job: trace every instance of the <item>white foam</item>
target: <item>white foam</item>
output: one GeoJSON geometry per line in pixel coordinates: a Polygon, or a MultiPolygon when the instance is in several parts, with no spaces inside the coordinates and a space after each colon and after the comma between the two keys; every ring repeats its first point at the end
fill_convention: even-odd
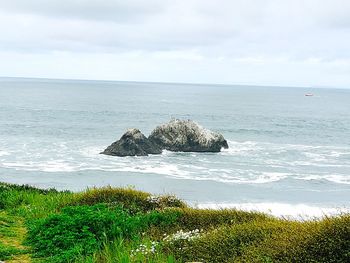
{"type": "Polygon", "coordinates": [[[238,155],[247,154],[250,152],[252,152],[257,151],[262,149],[261,147],[257,145],[257,142],[248,141],[242,142],[231,141],[227,141],[229,146],[229,148],[227,149],[222,149],[220,154],[223,155],[238,155]]]}
{"type": "Polygon", "coordinates": [[[294,166],[305,166],[322,167],[334,167],[343,168],[350,167],[350,164],[344,164],[338,163],[340,164],[324,163],[319,163],[312,161],[293,161],[289,162],[289,165],[294,166]]]}
{"type": "Polygon", "coordinates": [[[207,203],[197,204],[194,206],[199,208],[220,209],[237,209],[247,211],[254,211],[261,212],[273,215],[273,216],[301,220],[317,218],[321,218],[325,216],[329,216],[344,213],[350,213],[350,207],[324,207],[302,204],[275,203],[262,202],[264,203],[207,203]]]}
{"type": "Polygon", "coordinates": [[[258,184],[274,182],[279,181],[288,177],[288,173],[284,173],[270,172],[264,172],[254,180],[253,181],[252,183],[256,183],[258,184]]]}
{"type": "Polygon", "coordinates": [[[337,183],[342,184],[350,184],[350,175],[347,176],[343,175],[336,175],[332,174],[334,175],[329,175],[325,177],[326,180],[337,183]]]}
{"type": "Polygon", "coordinates": [[[265,172],[248,177],[243,175],[241,176],[234,176],[234,173],[225,174],[224,170],[220,173],[215,173],[221,176],[210,174],[203,174],[200,176],[196,175],[196,173],[192,173],[175,175],[173,176],[180,179],[194,180],[201,181],[212,181],[224,183],[237,184],[262,184],[274,182],[281,180],[287,177],[288,175],[287,173],[265,172]]]}
{"type": "Polygon", "coordinates": [[[69,164],[63,161],[57,160],[59,161],[50,161],[41,163],[39,162],[6,162],[2,164],[3,167],[8,168],[13,168],[17,170],[32,171],[54,172],[69,172],[78,171],[77,167],[72,166],[69,164]]]}
{"type": "Polygon", "coordinates": [[[233,141],[228,141],[230,148],[224,150],[218,154],[186,153],[176,153],[164,150],[161,155],[152,155],[144,157],[130,157],[120,158],[99,154],[104,147],[103,145],[85,145],[81,147],[75,143],[56,143],[39,151],[36,145],[28,144],[25,150],[20,147],[15,147],[18,151],[13,152],[8,156],[8,152],[0,151],[1,160],[0,167],[29,171],[58,172],[95,171],[145,173],[162,175],[179,179],[212,181],[230,184],[263,184],[277,182],[286,178],[305,180],[322,180],[342,184],[350,184],[350,177],[341,171],[350,166],[350,162],[345,155],[349,153],[350,147],[312,146],[304,145],[282,144],[248,141],[241,142],[233,141]],[[334,174],[326,175],[323,170],[321,175],[317,175],[319,167],[328,169],[334,174]],[[233,156],[231,160],[226,156],[233,156]],[[292,154],[291,158],[286,154],[292,154]]]}
{"type": "Polygon", "coordinates": [[[86,147],[82,149],[79,151],[82,156],[89,157],[94,157],[99,156],[99,153],[103,150],[100,150],[105,148],[102,146],[89,146],[91,147],[86,147]]]}
{"type": "Polygon", "coordinates": [[[347,175],[337,174],[330,174],[328,175],[303,175],[295,177],[296,179],[301,180],[325,180],[336,183],[343,184],[350,184],[350,175],[346,176],[347,175]]]}
{"type": "Polygon", "coordinates": [[[0,157],[2,156],[6,156],[11,154],[10,153],[6,151],[2,150],[0,150],[0,157]]]}
{"type": "Polygon", "coordinates": [[[162,155],[165,156],[171,155],[173,152],[166,150],[162,150],[162,155]]]}
{"type": "Polygon", "coordinates": [[[184,169],[180,169],[178,165],[164,163],[154,160],[150,160],[140,157],[118,158],[100,155],[102,159],[94,160],[90,160],[90,162],[74,162],[74,160],[62,160],[35,162],[30,161],[24,162],[6,162],[0,163],[0,167],[11,168],[18,170],[29,171],[56,172],[71,172],[91,170],[126,172],[144,173],[164,175],[178,177],[184,177],[189,176],[191,172],[184,169]],[[136,162],[135,158],[139,158],[136,162]]]}
{"type": "Polygon", "coordinates": [[[182,176],[186,177],[191,173],[186,171],[181,170],[175,165],[168,164],[166,165],[140,165],[133,167],[127,167],[118,169],[118,171],[136,172],[141,173],[151,173],[163,175],[178,176],[182,176]]]}
{"type": "Polygon", "coordinates": [[[335,146],[305,145],[301,144],[290,144],[280,143],[282,144],[266,142],[245,141],[241,142],[237,141],[228,140],[229,149],[223,149],[222,153],[226,155],[229,154],[237,154],[259,152],[266,152],[283,153],[287,151],[296,151],[304,154],[307,158],[323,161],[327,159],[327,157],[339,157],[343,155],[350,155],[350,148],[346,146],[343,147],[335,146]]]}

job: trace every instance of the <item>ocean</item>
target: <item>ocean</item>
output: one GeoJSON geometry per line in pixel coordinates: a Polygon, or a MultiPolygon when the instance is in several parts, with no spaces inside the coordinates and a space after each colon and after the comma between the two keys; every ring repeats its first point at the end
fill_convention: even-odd
{"type": "Polygon", "coordinates": [[[79,191],[88,187],[109,185],[135,188],[157,194],[168,193],[176,195],[194,206],[215,208],[228,207],[269,212],[276,215],[286,216],[290,215],[315,216],[339,212],[350,208],[350,90],[341,89],[243,86],[96,81],[0,78],[0,181],[9,183],[28,184],[43,188],[53,188],[79,191]],[[173,118],[194,120],[204,127],[223,134],[230,148],[219,153],[178,153],[165,151],[160,155],[152,155],[145,157],[115,157],[98,154],[116,140],[129,128],[138,127],[147,137],[157,125],[167,122],[173,118]],[[314,96],[304,96],[310,92],[314,96]]]}

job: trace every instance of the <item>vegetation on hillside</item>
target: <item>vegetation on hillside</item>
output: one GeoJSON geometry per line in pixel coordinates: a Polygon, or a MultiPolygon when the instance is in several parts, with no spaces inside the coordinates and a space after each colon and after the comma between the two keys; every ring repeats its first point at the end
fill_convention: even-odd
{"type": "Polygon", "coordinates": [[[63,191],[37,189],[29,186],[21,186],[0,183],[0,260],[8,262],[92,262],[135,262],[142,263],[187,262],[191,261],[208,262],[350,262],[350,214],[304,222],[276,218],[260,213],[235,210],[211,210],[190,208],[183,202],[173,196],[156,196],[132,189],[124,189],[108,187],[91,189],[78,193],[63,191]]]}

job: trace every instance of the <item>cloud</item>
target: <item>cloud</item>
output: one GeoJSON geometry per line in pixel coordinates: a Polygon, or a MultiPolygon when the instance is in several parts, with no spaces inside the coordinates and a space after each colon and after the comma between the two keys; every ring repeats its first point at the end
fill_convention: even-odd
{"type": "MultiPolygon", "coordinates": [[[[71,54],[63,57],[70,64],[71,58],[86,57],[85,63],[103,61],[113,68],[119,68],[118,63],[131,61],[154,68],[168,68],[163,74],[173,81],[189,81],[186,73],[178,69],[184,61],[189,61],[196,69],[186,67],[191,73],[191,81],[202,82],[203,76],[202,72],[212,72],[211,82],[234,82],[243,81],[235,75],[230,74],[232,68],[241,67],[244,71],[241,75],[268,83],[278,71],[292,70],[281,84],[288,84],[292,78],[300,78],[299,83],[329,84],[334,78],[334,69],[341,73],[349,70],[350,48],[350,17],[347,12],[350,8],[350,0],[287,0],[283,1],[275,0],[192,0],[180,1],[160,0],[138,1],[88,0],[60,0],[13,0],[0,2],[0,54],[15,54],[18,59],[22,56],[27,59],[37,57],[48,62],[50,58],[57,58],[57,54],[71,54]],[[318,80],[313,72],[312,81],[303,73],[296,69],[298,67],[314,72],[322,68],[322,75],[318,80]],[[260,77],[261,65],[265,65],[264,74],[269,77],[264,78],[260,77]],[[103,58],[107,55],[115,60],[107,63],[103,58]],[[169,71],[177,72],[177,77],[169,71]],[[151,63],[160,63],[159,66],[151,63]],[[215,72],[220,69],[221,73],[215,72]]],[[[106,77],[106,73],[98,75],[87,68],[83,67],[92,78],[106,77]]],[[[131,66],[123,76],[141,74],[131,66]]],[[[51,73],[52,76],[67,75],[64,68],[51,73]]],[[[350,84],[350,80],[345,76],[340,78],[345,86],[350,84]]],[[[17,75],[16,70],[5,70],[6,74],[17,75]]],[[[12,60],[13,64],[20,62],[12,60]]]]}
{"type": "Polygon", "coordinates": [[[95,20],[101,21],[106,20],[110,20],[123,23],[140,21],[148,16],[156,14],[163,11],[168,0],[155,0],[141,1],[129,0],[127,1],[115,0],[51,0],[13,0],[9,1],[4,1],[1,4],[1,9],[6,12],[18,14],[29,14],[53,18],[52,17],[63,19],[72,19],[95,20]]]}

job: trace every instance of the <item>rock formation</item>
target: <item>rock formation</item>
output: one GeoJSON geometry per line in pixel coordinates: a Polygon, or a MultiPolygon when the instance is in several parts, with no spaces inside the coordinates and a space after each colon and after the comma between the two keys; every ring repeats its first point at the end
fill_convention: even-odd
{"type": "Polygon", "coordinates": [[[208,130],[202,127],[196,123],[190,120],[179,120],[175,119],[167,123],[159,126],[154,129],[149,137],[147,138],[137,129],[130,129],[117,141],[113,143],[104,150],[102,154],[117,156],[145,156],[149,154],[160,154],[165,149],[170,151],[195,152],[219,152],[223,148],[228,148],[227,142],[222,135],[208,130]]]}
{"type": "Polygon", "coordinates": [[[149,154],[159,154],[163,151],[159,146],[154,144],[149,140],[137,129],[128,129],[122,136],[119,140],[113,143],[109,146],[101,153],[103,154],[117,156],[146,156],[149,154]]]}
{"type": "Polygon", "coordinates": [[[196,123],[190,120],[180,120],[174,119],[168,123],[159,126],[154,129],[149,137],[149,140],[160,146],[163,150],[164,149],[171,151],[196,152],[220,152],[221,148],[228,148],[227,142],[222,135],[211,131],[206,129],[202,127],[196,123]]]}

